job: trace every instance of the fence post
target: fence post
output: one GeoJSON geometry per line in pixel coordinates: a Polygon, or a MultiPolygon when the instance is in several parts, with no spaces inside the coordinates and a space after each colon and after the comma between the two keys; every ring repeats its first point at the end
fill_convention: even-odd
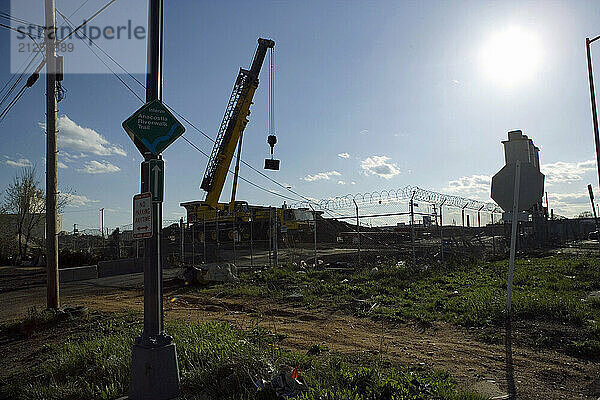
{"type": "Polygon", "coordinates": [[[360,268],[361,264],[361,257],[360,252],[361,248],[360,231],[359,210],[358,206],[355,200],[353,198],[353,200],[355,207],[356,212],[357,232],[357,250],[358,264],[358,268],[360,268]]]}
{"type": "Polygon", "coordinates": [[[273,262],[276,268],[277,266],[278,268],[278,230],[279,226],[278,221],[277,209],[275,206],[274,211],[274,216],[273,223],[274,221],[273,238],[273,262]]]}
{"type": "Polygon", "coordinates": [[[217,208],[216,213],[216,258],[216,262],[220,262],[220,245],[219,218],[219,212],[217,208]]]}
{"type": "Polygon", "coordinates": [[[207,261],[206,256],[206,226],[205,221],[206,223],[206,215],[204,215],[203,218],[203,262],[205,265],[207,261]]]}
{"type": "Polygon", "coordinates": [[[316,212],[310,203],[309,205],[313,212],[314,228],[313,227],[314,233],[314,263],[316,269],[318,263],[317,242],[317,216],[316,212]]]}
{"type": "Polygon", "coordinates": [[[185,258],[184,251],[184,231],[185,233],[183,222],[183,217],[181,217],[179,222],[180,224],[180,265],[184,265],[185,263],[184,256],[185,258]]]}
{"type": "Polygon", "coordinates": [[[273,239],[272,241],[273,235],[273,212],[272,207],[269,207],[269,225],[268,232],[271,233],[267,236],[269,236],[269,266],[272,267],[272,251],[273,239]]]}
{"type": "Polygon", "coordinates": [[[415,241],[414,219],[414,201],[415,191],[413,191],[410,201],[410,216],[411,236],[412,256],[412,260],[413,268],[416,267],[416,262],[415,241]]]}
{"type": "MultiPolygon", "coordinates": [[[[192,223],[191,227],[192,243],[192,266],[195,267],[195,244],[196,240],[195,231],[195,223],[192,223]]],[[[196,220],[195,218],[194,221],[196,220]]]]}
{"type": "Polygon", "coordinates": [[[236,213],[234,209],[233,217],[232,232],[233,232],[232,236],[233,244],[233,264],[235,265],[237,260],[236,253],[236,238],[237,232],[236,217],[236,213]]]}
{"type": "Polygon", "coordinates": [[[444,263],[444,254],[443,233],[443,206],[445,203],[447,199],[444,199],[440,205],[440,222],[439,226],[440,236],[441,256],[441,260],[442,266],[444,263]]]}
{"type": "Polygon", "coordinates": [[[253,229],[254,215],[254,211],[252,210],[250,210],[250,255],[251,267],[253,267],[253,229]]]}
{"type": "Polygon", "coordinates": [[[495,238],[495,233],[494,218],[494,214],[495,213],[491,212],[491,216],[492,234],[493,254],[493,256],[494,258],[496,253],[495,238]]]}

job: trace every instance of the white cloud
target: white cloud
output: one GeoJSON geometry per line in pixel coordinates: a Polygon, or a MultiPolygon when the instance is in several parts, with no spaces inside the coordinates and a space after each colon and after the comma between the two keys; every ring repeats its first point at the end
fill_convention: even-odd
{"type": "Polygon", "coordinates": [[[547,184],[560,183],[572,183],[583,179],[582,175],[588,172],[596,170],[596,163],[593,159],[581,162],[564,162],[560,161],[549,164],[545,164],[541,166],[541,171],[545,174],[546,178],[545,179],[547,184]]]}
{"type": "Polygon", "coordinates": [[[367,135],[365,134],[369,134],[369,131],[365,129],[364,129],[360,131],[360,134],[367,135]]]}
{"type": "Polygon", "coordinates": [[[321,172],[314,175],[310,175],[310,174],[303,178],[302,179],[309,182],[321,180],[327,180],[331,179],[332,176],[340,176],[342,175],[338,172],[334,170],[334,171],[325,172],[321,172]]]}
{"type": "Polygon", "coordinates": [[[465,197],[480,198],[488,198],[491,191],[491,177],[486,175],[474,175],[470,176],[465,176],[448,182],[448,186],[441,191],[443,192],[465,197]]]}
{"type": "Polygon", "coordinates": [[[338,156],[339,157],[343,159],[348,159],[350,158],[350,154],[346,152],[342,152],[344,153],[339,153],[338,156]]]}
{"type": "Polygon", "coordinates": [[[120,171],[120,168],[106,161],[98,162],[100,161],[92,160],[85,164],[83,168],[79,169],[77,171],[93,174],[111,173],[120,171]]]}
{"type": "Polygon", "coordinates": [[[67,165],[62,162],[58,161],[57,164],[58,168],[65,169],[69,168],[68,167],[67,165]]]}
{"type": "Polygon", "coordinates": [[[400,174],[400,170],[396,164],[389,162],[390,158],[386,156],[371,156],[361,161],[361,167],[365,174],[367,175],[371,174],[379,176],[386,179],[390,179],[396,175],[400,174]]]}
{"type": "Polygon", "coordinates": [[[351,185],[356,185],[356,183],[357,182],[353,181],[352,180],[351,185]]]}
{"type": "MultiPolygon", "coordinates": [[[[67,115],[61,115],[58,120],[58,143],[61,148],[65,148],[83,153],[89,153],[102,156],[115,155],[126,156],[126,152],[119,146],[112,144],[96,131],[90,128],[83,127],[74,122],[67,115]]],[[[45,131],[45,124],[40,122],[39,126],[45,131]]]]}
{"type": "Polygon", "coordinates": [[[33,166],[32,162],[28,159],[27,158],[23,158],[13,159],[8,156],[5,155],[5,164],[14,167],[31,167],[33,166]]]}
{"type": "Polygon", "coordinates": [[[74,207],[78,207],[86,205],[92,203],[97,203],[100,201],[90,199],[87,197],[83,195],[78,195],[66,193],[61,193],[60,196],[64,199],[66,200],[68,206],[74,207]]]}
{"type": "Polygon", "coordinates": [[[340,185],[344,185],[347,183],[345,181],[341,180],[340,179],[337,183],[340,185]]]}
{"type": "MultiPolygon", "coordinates": [[[[582,191],[577,193],[554,193],[550,192],[548,193],[549,199],[549,205],[551,209],[553,209],[555,214],[561,215],[567,217],[575,217],[584,211],[590,211],[591,206],[587,189],[582,187],[582,191]]],[[[595,188],[594,193],[598,192],[597,188],[595,188]]]]}

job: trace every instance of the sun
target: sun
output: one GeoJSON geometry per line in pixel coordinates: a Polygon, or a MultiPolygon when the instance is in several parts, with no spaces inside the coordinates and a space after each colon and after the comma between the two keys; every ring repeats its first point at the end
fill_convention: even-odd
{"type": "Polygon", "coordinates": [[[536,35],[533,33],[517,27],[510,27],[502,31],[497,32],[490,36],[485,43],[481,51],[480,59],[483,70],[487,78],[502,86],[511,87],[529,80],[537,73],[541,60],[541,48],[536,35]]]}

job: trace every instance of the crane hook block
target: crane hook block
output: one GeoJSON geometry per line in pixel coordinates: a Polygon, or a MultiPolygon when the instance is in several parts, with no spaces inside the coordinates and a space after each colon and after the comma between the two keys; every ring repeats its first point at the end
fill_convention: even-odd
{"type": "Polygon", "coordinates": [[[274,146],[277,142],[277,139],[275,135],[269,135],[267,141],[271,148],[271,154],[273,154],[273,150],[274,146]]]}
{"type": "Polygon", "coordinates": [[[277,142],[277,139],[275,135],[269,135],[267,141],[268,144],[270,145],[271,157],[270,159],[265,159],[265,164],[264,168],[266,169],[275,170],[279,170],[280,160],[273,159],[273,154],[274,146],[277,142]]]}

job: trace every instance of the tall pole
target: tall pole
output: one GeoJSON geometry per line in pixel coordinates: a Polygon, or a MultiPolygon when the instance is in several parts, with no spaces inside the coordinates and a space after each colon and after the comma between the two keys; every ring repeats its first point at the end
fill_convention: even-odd
{"type": "Polygon", "coordinates": [[[57,207],[57,139],[56,132],[57,110],[56,87],[56,37],[55,14],[55,0],[45,0],[45,23],[46,27],[45,34],[46,56],[46,132],[47,136],[46,153],[46,254],[47,280],[47,308],[56,309],[60,308],[58,267],[57,207]]]}
{"type": "Polygon", "coordinates": [[[595,96],[595,91],[594,87],[592,65],[590,44],[596,40],[600,38],[600,35],[592,39],[586,38],[586,48],[588,68],[588,74],[590,90],[591,106],[592,113],[594,134],[595,144],[599,182],[600,184],[600,135],[599,130],[595,96]]]}
{"type": "MultiPolygon", "coordinates": [[[[157,400],[165,400],[178,397],[180,393],[179,388],[179,373],[175,345],[171,336],[167,335],[164,330],[162,292],[161,238],[162,222],[162,201],[152,201],[152,237],[145,239],[144,260],[144,325],[142,334],[136,340],[132,350],[132,356],[129,400],[139,400],[151,398],[157,400]]],[[[146,103],[162,99],[162,66],[163,0],[149,0],[148,15],[147,77],[146,82],[146,103]]],[[[141,193],[150,192],[150,179],[144,175],[145,170],[151,170],[142,165],[141,193]]],[[[152,160],[161,160],[161,156],[148,152],[144,154],[145,162],[152,160]]]]}
{"type": "Polygon", "coordinates": [[[510,320],[511,310],[512,288],[513,284],[513,277],[515,261],[517,236],[518,218],[519,207],[518,206],[519,200],[521,161],[517,159],[515,169],[515,178],[512,213],[511,236],[511,240],[509,260],[509,267],[507,289],[506,316],[510,320]]]}
{"type": "MultiPolygon", "coordinates": [[[[162,202],[153,202],[152,206],[153,236],[145,240],[144,287],[144,331],[142,335],[142,341],[149,341],[163,332],[162,303],[162,276],[160,244],[162,221],[162,202]]],[[[162,98],[162,21],[163,9],[162,0],[149,0],[148,41],[147,58],[146,93],[146,102],[162,98]]],[[[143,179],[142,193],[150,191],[150,179],[143,179]]],[[[148,152],[144,156],[146,160],[156,159],[160,158],[148,152]]]]}

